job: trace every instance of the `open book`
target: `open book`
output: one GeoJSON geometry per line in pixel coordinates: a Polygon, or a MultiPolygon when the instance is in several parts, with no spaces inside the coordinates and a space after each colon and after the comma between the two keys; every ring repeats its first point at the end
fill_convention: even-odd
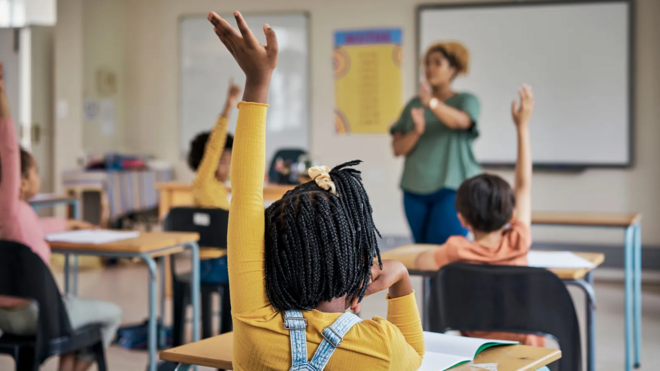
{"type": "Polygon", "coordinates": [[[474,360],[477,355],[484,350],[493,346],[518,344],[518,342],[475,338],[447,335],[439,333],[424,332],[425,349],[426,351],[419,371],[443,371],[474,360]]]}

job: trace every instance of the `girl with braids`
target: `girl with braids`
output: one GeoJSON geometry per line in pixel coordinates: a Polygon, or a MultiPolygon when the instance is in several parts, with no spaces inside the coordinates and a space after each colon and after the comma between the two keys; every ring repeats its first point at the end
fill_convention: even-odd
{"type": "Polygon", "coordinates": [[[372,219],[372,209],[361,182],[359,171],[350,168],[360,162],[347,163],[330,170],[325,167],[312,168],[310,175],[314,180],[286,193],[284,197],[263,212],[263,170],[265,166],[265,147],[266,101],[271,75],[276,65],[278,51],[276,34],[268,25],[264,25],[267,46],[261,46],[239,13],[234,12],[240,33],[212,11],[208,17],[217,35],[247,75],[243,98],[240,102],[231,169],[231,177],[234,191],[231,202],[228,243],[229,276],[234,330],[233,370],[418,370],[424,351],[422,328],[407,270],[401,263],[380,259],[376,241],[377,231],[372,219]],[[364,321],[346,309],[357,312],[363,297],[385,289],[389,290],[387,320],[377,317],[364,321]]]}

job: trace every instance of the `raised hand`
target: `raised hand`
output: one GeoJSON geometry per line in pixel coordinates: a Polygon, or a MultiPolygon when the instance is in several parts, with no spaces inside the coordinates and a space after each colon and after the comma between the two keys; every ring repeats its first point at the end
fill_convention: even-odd
{"type": "Polygon", "coordinates": [[[9,104],[7,100],[6,93],[6,89],[4,75],[4,67],[3,63],[0,63],[0,118],[9,117],[11,116],[10,111],[9,104]]]}
{"type": "Polygon", "coordinates": [[[523,84],[523,86],[518,90],[520,99],[520,105],[515,99],[512,103],[512,117],[514,122],[516,126],[527,125],[532,115],[534,107],[534,99],[531,87],[527,84],[523,84]]]}
{"type": "Polygon", "coordinates": [[[425,122],[425,118],[424,116],[425,112],[424,108],[420,107],[416,108],[412,108],[411,111],[411,115],[414,123],[414,127],[415,131],[418,135],[422,135],[424,133],[426,124],[425,122]]]}
{"type": "Polygon", "coordinates": [[[431,87],[428,82],[424,81],[425,82],[422,82],[420,86],[419,97],[421,101],[424,106],[428,106],[432,97],[432,92],[431,87]]]}
{"type": "Polygon", "coordinates": [[[234,79],[232,77],[229,82],[229,85],[227,93],[227,104],[233,106],[239,98],[240,94],[242,90],[239,86],[234,83],[234,79]]]}
{"type": "Polygon", "coordinates": [[[268,45],[262,46],[255,37],[240,13],[237,10],[234,14],[240,32],[235,29],[225,20],[220,17],[214,12],[209,12],[208,19],[214,26],[215,33],[233,56],[246,75],[246,82],[243,100],[253,102],[262,103],[266,102],[268,88],[272,73],[277,64],[278,48],[276,34],[268,24],[263,25],[263,29],[268,45]]]}

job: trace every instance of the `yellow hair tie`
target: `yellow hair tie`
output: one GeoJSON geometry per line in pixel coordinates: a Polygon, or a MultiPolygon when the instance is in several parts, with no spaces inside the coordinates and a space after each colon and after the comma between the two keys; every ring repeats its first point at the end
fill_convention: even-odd
{"type": "Polygon", "coordinates": [[[308,169],[308,174],[317,184],[321,188],[327,191],[329,191],[336,196],[338,196],[335,183],[332,180],[329,173],[330,171],[329,167],[325,166],[315,166],[308,169]]]}

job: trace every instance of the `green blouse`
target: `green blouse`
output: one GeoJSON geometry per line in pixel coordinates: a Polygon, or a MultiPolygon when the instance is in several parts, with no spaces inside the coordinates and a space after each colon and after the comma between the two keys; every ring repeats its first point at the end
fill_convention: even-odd
{"type": "MultiPolygon", "coordinates": [[[[467,93],[459,93],[444,101],[447,105],[466,112],[472,118],[472,126],[466,130],[455,130],[448,127],[429,109],[425,107],[426,129],[416,145],[406,157],[404,169],[400,185],[402,190],[418,194],[431,194],[443,188],[456,190],[464,180],[481,173],[481,169],[474,156],[472,149],[473,142],[478,136],[477,124],[480,111],[480,103],[474,95],[467,93]]],[[[411,108],[424,107],[419,97],[415,97],[405,107],[399,119],[391,128],[391,133],[407,133],[415,128],[411,115],[411,108]]]]}

